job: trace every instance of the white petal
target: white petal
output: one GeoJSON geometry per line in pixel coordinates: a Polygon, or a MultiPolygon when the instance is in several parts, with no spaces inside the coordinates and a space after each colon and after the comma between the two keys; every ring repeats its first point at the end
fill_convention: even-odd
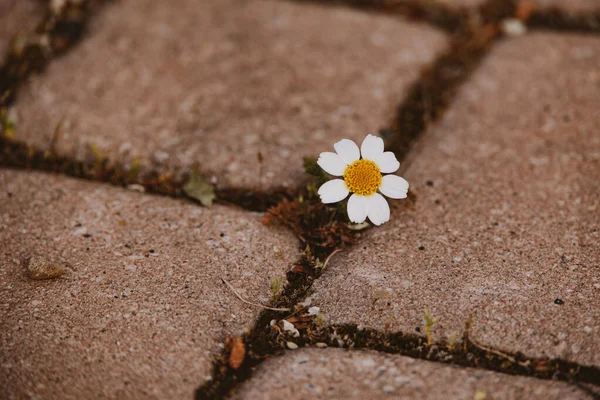
{"type": "Polygon", "coordinates": [[[342,160],[338,154],[331,152],[324,152],[320,154],[317,164],[326,172],[334,176],[342,176],[347,166],[342,160]]]}
{"type": "Polygon", "coordinates": [[[378,193],[375,193],[367,198],[368,202],[368,217],[371,222],[376,225],[380,225],[390,220],[390,209],[388,204],[384,197],[378,193]]]}
{"type": "Polygon", "coordinates": [[[382,173],[392,173],[396,172],[399,168],[400,164],[397,160],[393,152],[389,151],[383,153],[373,160],[377,165],[382,173]]]}
{"type": "Polygon", "coordinates": [[[347,206],[347,210],[350,221],[354,223],[363,223],[367,217],[368,211],[368,201],[366,196],[356,195],[358,194],[352,194],[349,199],[347,206]]]}
{"type": "Polygon", "coordinates": [[[358,147],[354,141],[347,139],[343,139],[334,144],[334,147],[337,153],[344,162],[349,165],[360,159],[360,151],[358,147]]]}
{"type": "Polygon", "coordinates": [[[403,178],[396,175],[387,175],[382,177],[382,182],[379,188],[379,191],[388,197],[396,199],[403,199],[407,197],[407,193],[409,188],[409,183],[403,178]]]}
{"type": "Polygon", "coordinates": [[[338,202],[346,198],[349,193],[349,191],[345,184],[343,180],[339,179],[334,179],[325,183],[319,188],[318,193],[320,197],[322,202],[326,204],[338,202]]]}
{"type": "Polygon", "coordinates": [[[369,134],[364,140],[361,146],[361,154],[363,159],[374,161],[383,153],[384,147],[384,143],[382,139],[373,135],[369,134]]]}

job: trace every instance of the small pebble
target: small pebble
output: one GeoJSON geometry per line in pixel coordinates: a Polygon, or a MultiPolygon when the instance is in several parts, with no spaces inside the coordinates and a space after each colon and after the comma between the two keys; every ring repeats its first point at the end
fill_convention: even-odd
{"type": "Polygon", "coordinates": [[[315,306],[308,309],[308,315],[313,316],[318,315],[320,308],[315,306]]]}
{"type": "Polygon", "coordinates": [[[564,303],[564,301],[563,300],[559,298],[555,298],[554,301],[555,304],[559,305],[563,305],[564,303]]]}
{"type": "Polygon", "coordinates": [[[283,326],[283,330],[292,334],[293,337],[298,337],[300,336],[300,332],[296,329],[294,325],[286,320],[282,320],[283,326]]]}
{"type": "Polygon", "coordinates": [[[34,256],[25,261],[28,277],[35,280],[51,279],[59,277],[63,275],[66,271],[65,266],[59,263],[51,261],[42,257],[34,256]]]}
{"type": "Polygon", "coordinates": [[[319,348],[325,348],[329,346],[325,343],[321,342],[317,342],[316,344],[315,342],[315,346],[319,348]]]}
{"type": "Polygon", "coordinates": [[[127,186],[127,190],[128,189],[132,191],[136,191],[142,193],[146,192],[145,191],[145,187],[139,184],[131,184],[127,186]]]}
{"type": "Polygon", "coordinates": [[[504,33],[508,36],[515,37],[521,36],[527,33],[527,29],[525,25],[518,19],[514,18],[506,18],[501,23],[501,28],[504,33]]]}
{"type": "Polygon", "coordinates": [[[292,350],[298,349],[298,345],[293,342],[287,342],[287,347],[292,350]]]}

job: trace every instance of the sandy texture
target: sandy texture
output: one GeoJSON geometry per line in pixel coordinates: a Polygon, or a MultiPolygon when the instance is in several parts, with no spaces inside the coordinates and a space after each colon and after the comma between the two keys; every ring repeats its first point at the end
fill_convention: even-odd
{"type": "Polygon", "coordinates": [[[379,15],[371,15],[343,8],[302,5],[282,1],[240,0],[178,1],[176,6],[166,2],[145,0],[123,2],[107,6],[91,24],[89,37],[65,57],[55,61],[42,76],[36,77],[22,90],[12,115],[17,124],[17,137],[41,148],[47,148],[59,125],[56,150],[85,160],[91,156],[90,146],[93,142],[113,159],[127,164],[139,156],[143,165],[158,168],[197,166],[221,186],[234,185],[252,187],[261,183],[266,187],[296,184],[303,176],[302,157],[332,150],[333,143],[340,138],[362,139],[387,124],[420,70],[445,48],[446,37],[432,28],[379,15]]]}
{"type": "Polygon", "coordinates": [[[260,215],[218,206],[209,210],[185,201],[147,195],[108,186],[50,175],[3,170],[0,176],[0,399],[41,398],[46,399],[157,398],[192,398],[193,392],[211,372],[211,357],[221,350],[220,345],[228,334],[239,334],[252,325],[260,310],[241,303],[220,281],[224,277],[244,296],[256,302],[268,302],[270,278],[282,276],[297,256],[297,241],[290,233],[262,226],[260,215]],[[67,264],[69,269],[65,275],[52,280],[34,281],[27,276],[24,260],[34,256],[67,264]]]}
{"type": "Polygon", "coordinates": [[[592,399],[575,387],[565,383],[539,380],[531,378],[517,377],[487,371],[460,368],[396,355],[388,355],[372,351],[329,349],[324,350],[306,349],[295,352],[287,352],[285,356],[270,360],[263,364],[251,380],[241,386],[233,398],[238,399],[383,399],[463,399],[467,400],[480,399],[494,400],[507,399],[592,399]]]}
{"type": "Polygon", "coordinates": [[[5,55],[12,39],[18,34],[28,34],[32,32],[43,16],[44,12],[44,8],[42,2],[35,0],[0,0],[0,65],[3,63],[5,55]]]}
{"type": "Polygon", "coordinates": [[[600,38],[536,33],[519,39],[502,41],[465,86],[440,123],[432,128],[414,154],[406,176],[417,199],[413,208],[394,201],[391,223],[370,231],[358,246],[334,258],[325,274],[316,282],[313,303],[321,307],[331,324],[352,323],[392,331],[422,332],[424,308],[441,319],[434,329],[434,337],[442,338],[461,333],[470,314],[474,314],[473,336],[479,342],[510,351],[520,351],[531,356],[562,357],[579,363],[600,365],[600,142],[600,96],[600,38]]]}

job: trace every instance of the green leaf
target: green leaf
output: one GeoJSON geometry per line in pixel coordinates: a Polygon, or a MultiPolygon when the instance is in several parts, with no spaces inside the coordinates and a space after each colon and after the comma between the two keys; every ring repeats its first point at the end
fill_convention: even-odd
{"type": "Polygon", "coordinates": [[[211,207],[214,200],[215,200],[216,196],[214,192],[214,188],[195,170],[190,173],[190,177],[188,182],[184,185],[183,190],[186,195],[199,201],[202,205],[207,207],[211,207]]]}

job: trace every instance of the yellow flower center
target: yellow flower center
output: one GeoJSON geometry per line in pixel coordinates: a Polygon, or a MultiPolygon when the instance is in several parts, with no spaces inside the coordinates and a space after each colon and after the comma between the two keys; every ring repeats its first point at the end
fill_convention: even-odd
{"type": "Polygon", "coordinates": [[[379,168],[373,161],[361,159],[348,166],[344,172],[344,181],[350,192],[365,196],[375,193],[381,184],[382,180],[382,176],[379,168]]]}

